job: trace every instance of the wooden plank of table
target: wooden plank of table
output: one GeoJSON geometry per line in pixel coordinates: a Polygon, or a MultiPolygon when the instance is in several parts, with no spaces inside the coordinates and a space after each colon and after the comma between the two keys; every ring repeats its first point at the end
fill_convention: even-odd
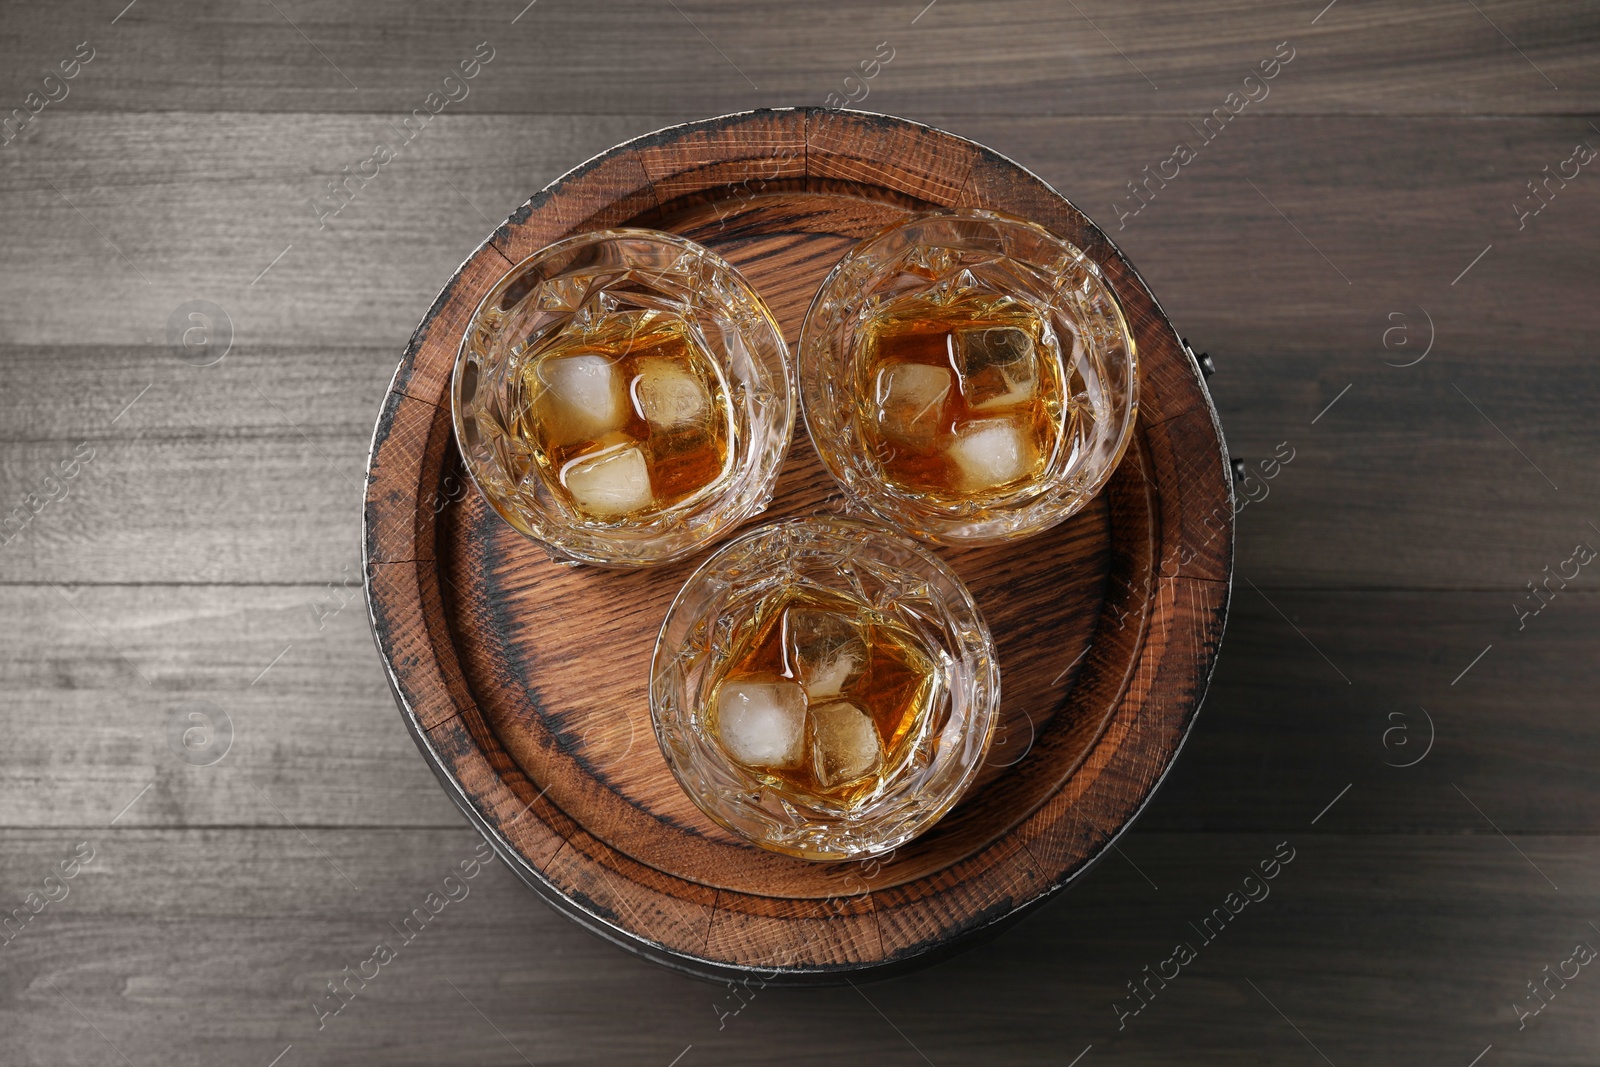
{"type": "MultiPolygon", "coordinates": [[[[240,347],[215,367],[192,368],[158,347],[0,346],[10,386],[0,397],[0,424],[10,438],[0,453],[0,515],[56,493],[0,547],[0,580],[31,582],[161,582],[326,583],[357,563],[359,500],[372,427],[396,357],[390,349],[240,347]],[[76,475],[53,490],[64,465],[76,475]]],[[[1600,402],[1600,374],[1576,344],[1561,365],[1553,348],[1520,362],[1467,357],[1450,350],[1403,371],[1330,347],[1293,356],[1229,352],[1225,342],[1215,353],[1223,369],[1211,381],[1231,451],[1253,474],[1240,488],[1238,560],[1241,571],[1262,587],[1499,589],[1516,592],[1571,555],[1578,541],[1600,546],[1600,515],[1583,504],[1600,490],[1600,474],[1588,460],[1598,440],[1590,413],[1600,402]]]]}
{"type": "Polygon", "coordinates": [[[1513,1004],[1535,1004],[1525,984],[1557,970],[1578,943],[1600,945],[1593,927],[1600,865],[1588,837],[1332,835],[1306,826],[1273,834],[1132,834],[1071,892],[957,962],[858,988],[729,990],[637,961],[545,908],[497,861],[472,871],[477,838],[471,831],[109,830],[96,828],[0,832],[0,882],[16,907],[72,854],[94,856],[71,880],[50,882],[54,896],[0,951],[8,978],[0,1005],[0,1050],[8,1062],[258,1063],[287,1062],[412,1063],[781,1063],[799,1046],[812,1058],[847,1062],[990,1063],[1001,1047],[1008,1063],[1067,1063],[1086,1049],[1155,1064],[1270,1062],[1468,1063],[1492,1043],[1498,1056],[1549,1064],[1587,1064],[1600,1031],[1600,988],[1583,968],[1520,1031],[1513,1004]],[[1126,986],[1145,977],[1163,969],[1140,1009],[1126,986]],[[1177,943],[1190,945],[1195,959],[1179,969],[1169,962],[1177,943]],[[393,957],[370,965],[382,943],[393,957]],[[326,983],[349,982],[337,1000],[326,983]]]}
{"type": "MultiPolygon", "coordinates": [[[[1420,331],[1423,307],[1437,323],[1441,355],[1520,361],[1566,360],[1600,324],[1600,310],[1581,298],[1590,250],[1600,235],[1595,183],[1583,170],[1520,228],[1514,204],[1537,204],[1526,183],[1569,160],[1577,142],[1600,138],[1583,118],[1307,117],[1244,112],[1208,144],[1175,117],[923,117],[1007,153],[1051,182],[1107,229],[1144,276],[1178,327],[1214,350],[1315,358],[1345,349],[1375,375],[1415,355],[1384,349],[1391,311],[1407,314],[1420,331]],[[1166,164],[1180,139],[1197,153],[1188,165],[1166,164]]],[[[312,202],[334,203],[326,186],[395,132],[386,118],[369,115],[119,115],[63,113],[52,137],[11,155],[0,208],[11,224],[0,283],[13,297],[0,306],[0,342],[34,345],[167,345],[168,318],[185,300],[208,299],[225,308],[238,345],[403,346],[445,280],[497,224],[541,186],[619,140],[653,131],[667,119],[657,111],[605,117],[443,116],[368,183],[351,182],[347,207],[320,220],[312,202]]]]}
{"type": "Polygon", "coordinates": [[[14,516],[0,549],[0,577],[13,582],[257,582],[315,584],[359,580],[359,528],[365,463],[375,417],[398,356],[390,350],[311,348],[294,350],[239,348],[214,367],[193,368],[160,348],[5,348],[0,353],[17,388],[6,390],[1,422],[13,437],[0,448],[0,514],[14,516]]]}
{"type": "Polygon", "coordinates": [[[319,215],[312,201],[339,204],[328,186],[372,153],[376,142],[399,143],[392,119],[375,115],[144,114],[136,117],[72,111],[61,115],[49,139],[12,146],[0,207],[10,226],[0,285],[11,297],[0,310],[0,340],[29,344],[169,345],[169,317],[182,303],[199,298],[223,307],[237,345],[390,346],[396,358],[443,284],[467,256],[533,192],[612,143],[659,126],[659,119],[440,117],[367,183],[350,177],[341,211],[319,215]]]}
{"type": "Polygon", "coordinates": [[[0,818],[8,825],[90,826],[117,820],[117,826],[456,825],[456,812],[421,760],[397,713],[368,629],[364,600],[356,566],[322,585],[246,586],[0,586],[0,630],[9,653],[0,663],[0,689],[8,694],[8,742],[0,759],[0,818]]]}
{"type": "MultiPolygon", "coordinates": [[[[0,691],[15,695],[8,744],[0,749],[0,817],[11,827],[96,825],[129,806],[118,826],[450,826],[458,817],[421,762],[393,704],[356,590],[326,586],[0,585],[0,691]],[[231,751],[212,764],[202,721],[192,764],[173,747],[173,722],[186,731],[197,700],[221,708],[235,731],[231,751]]],[[[1474,832],[1492,823],[1511,833],[1600,833],[1600,808],[1586,755],[1600,745],[1600,726],[1587,711],[1600,676],[1590,648],[1600,621],[1600,596],[1574,588],[1559,594],[1519,632],[1511,593],[1257,591],[1243,571],[1235,582],[1233,610],[1212,689],[1185,750],[1140,824],[1167,830],[1252,830],[1296,827],[1352,785],[1325,821],[1330,828],[1379,832],[1474,832]]]]}
{"type": "Polygon", "coordinates": [[[1236,572],[1230,622],[1211,690],[1185,751],[1146,818],[1151,828],[1184,829],[1286,826],[1302,813],[1308,820],[1350,785],[1351,789],[1319,825],[1338,830],[1459,832],[1493,825],[1507,831],[1595,833],[1600,817],[1590,754],[1600,745],[1600,728],[1588,710],[1600,676],[1591,650],[1600,621],[1600,600],[1589,578],[1586,589],[1551,587],[1553,596],[1540,613],[1518,619],[1516,595],[1508,593],[1259,590],[1243,568],[1236,572]]]}
{"type": "MultiPolygon", "coordinates": [[[[1592,457],[1600,438],[1591,414],[1600,404],[1600,375],[1591,367],[1563,371],[1551,365],[1550,351],[1527,358],[1465,355],[1466,339],[1413,368],[1372,367],[1371,355],[1332,352],[1320,363],[1255,354],[1222,358],[1229,371],[1212,379],[1231,453],[1244,461],[1252,478],[1239,486],[1244,503],[1238,515],[1238,568],[1260,584],[1305,587],[1508,589],[1521,594],[1571,557],[1580,542],[1600,550],[1600,522],[1592,457]]],[[[1580,567],[1565,568],[1577,588],[1586,584],[1580,567]]]]}
{"type": "Polygon", "coordinates": [[[469,2],[434,11],[392,2],[361,6],[145,4],[110,14],[85,0],[53,7],[51,19],[19,19],[0,54],[8,100],[18,101],[84,41],[95,56],[35,120],[41,137],[58,109],[261,111],[528,111],[605,114],[657,108],[688,118],[767,106],[847,100],[887,113],[1209,113],[1275,54],[1294,57],[1269,85],[1274,106],[1304,112],[1584,113],[1596,110],[1597,86],[1588,73],[1598,23],[1585,6],[1498,0],[1479,9],[1451,3],[1328,4],[1277,2],[1217,6],[1150,2],[1060,5],[1038,0],[1006,0],[978,5],[926,2],[887,5],[858,0],[829,6],[826,18],[801,5],[754,8],[734,0],[698,0],[675,7],[636,0],[604,6],[469,2]]]}

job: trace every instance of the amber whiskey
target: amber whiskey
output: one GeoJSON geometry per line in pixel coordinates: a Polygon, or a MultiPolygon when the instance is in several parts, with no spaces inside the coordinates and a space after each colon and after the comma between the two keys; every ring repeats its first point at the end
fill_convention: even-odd
{"type": "Polygon", "coordinates": [[[666,311],[646,310],[613,313],[565,331],[525,361],[520,378],[520,417],[509,427],[504,444],[514,462],[519,451],[553,490],[587,518],[608,522],[643,518],[698,498],[723,482],[730,474],[734,428],[728,387],[716,363],[707,355],[683,319],[666,311]]]}
{"type": "Polygon", "coordinates": [[[732,645],[733,652],[711,689],[710,732],[726,754],[771,787],[806,800],[849,806],[871,797],[905,765],[917,746],[937,730],[932,710],[943,705],[941,675],[919,641],[904,625],[840,593],[792,589],[769,596],[744,622],[732,645]]]}
{"type": "Polygon", "coordinates": [[[1006,499],[1024,490],[1054,466],[1071,435],[1071,410],[1058,340],[1029,303],[1014,297],[974,290],[951,297],[948,292],[923,292],[887,302],[862,326],[856,359],[858,418],[870,455],[875,458],[885,480],[907,492],[943,503],[983,503],[1006,499]]]}

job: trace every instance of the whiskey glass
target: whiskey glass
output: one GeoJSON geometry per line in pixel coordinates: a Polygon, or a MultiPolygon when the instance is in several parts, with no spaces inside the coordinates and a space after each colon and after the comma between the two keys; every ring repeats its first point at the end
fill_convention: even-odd
{"type": "Polygon", "coordinates": [[[1070,243],[1029,221],[989,210],[915,214],[857,244],[828,274],[808,311],[797,352],[805,422],[817,452],[851,503],[922,539],[950,545],[1005,542],[1043,532],[1084,508],[1110,477],[1131,439],[1138,406],[1138,356],[1124,313],[1098,265],[1070,243]]]}
{"type": "Polygon", "coordinates": [[[676,235],[640,229],[616,229],[583,234],[549,245],[511,268],[481,301],[466,331],[455,363],[451,395],[455,436],[466,467],[482,496],[508,523],[564,562],[631,568],[681,559],[766,507],[793,432],[795,395],[787,346],[767,306],[733,267],[710,250],[676,235]]]}
{"type": "Polygon", "coordinates": [[[687,794],[711,819],[763,848],[811,860],[840,860],[889,852],[927,829],[957,802],[983,765],[998,718],[1000,675],[992,638],[972,596],[954,572],[919,544],[877,523],[835,516],[769,522],[722,546],[689,578],[666,615],[655,649],[649,690],[653,725],[666,762],[687,794]]]}

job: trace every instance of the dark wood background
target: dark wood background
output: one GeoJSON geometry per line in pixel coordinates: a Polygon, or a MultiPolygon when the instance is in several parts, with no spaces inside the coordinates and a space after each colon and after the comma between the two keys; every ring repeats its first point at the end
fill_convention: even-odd
{"type": "Polygon", "coordinates": [[[0,946],[0,1063],[23,1064],[985,1063],[1592,1064],[1600,1057],[1600,975],[1583,968],[1535,1016],[1528,985],[1600,939],[1598,578],[1590,566],[1539,602],[1528,592],[1586,545],[1599,549],[1598,172],[1585,167],[1520,228],[1514,205],[1536,206],[1526,185],[1600,140],[1600,14],[1590,5],[1504,0],[1165,4],[1027,0],[761,5],[721,0],[435,4],[72,2],[0,5],[0,114],[10,114],[84,40],[95,56],[0,154],[0,506],[32,517],[0,547],[0,916],[56,896],[0,946]],[[319,1029],[314,1006],[468,856],[477,840],[424,767],[391,702],[358,595],[359,488],[373,421],[400,350],[441,284],[493,226],[545,182],[617,141],[692,117],[862,93],[852,71],[892,47],[860,104],[977,138],[1040,173],[1108,229],[1218,373],[1210,380],[1232,453],[1257,471],[1240,522],[1233,614],[1211,695],[1173,775],[1131,833],[1081,884],[989,944],[908,977],[854,988],[736,993],[640,962],[564,921],[493,864],[319,1029]],[[495,58],[322,229],[309,202],[362,160],[483,40],[495,58]],[[194,367],[168,340],[169,318],[191,299],[220,306],[233,339],[220,363],[194,367]],[[225,757],[206,765],[181,761],[168,739],[197,700],[222,708],[235,734],[225,757]],[[1284,841],[1294,862],[1209,945],[1191,929],[1284,841]],[[1191,130],[1285,40],[1296,57],[1211,144],[1191,130]],[[1198,156],[1121,229],[1114,203],[1182,139],[1198,156]],[[1116,1003],[1181,940],[1200,955],[1119,1030],[1116,1003]],[[95,854],[70,882],[44,881],[81,841],[95,854]]]}

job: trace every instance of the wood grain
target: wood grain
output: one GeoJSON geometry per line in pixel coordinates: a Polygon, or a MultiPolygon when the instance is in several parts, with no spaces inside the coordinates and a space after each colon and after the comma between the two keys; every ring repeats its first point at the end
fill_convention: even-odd
{"type": "Polygon", "coordinates": [[[253,587],[223,586],[0,586],[0,637],[8,651],[0,666],[10,740],[0,759],[0,819],[8,826],[102,826],[129,803],[117,826],[274,826],[394,820],[407,825],[456,825],[458,819],[393,716],[391,695],[373,650],[355,565],[337,585],[253,587]],[[169,723],[193,700],[214,704],[233,724],[232,747],[213,765],[187,765],[170,746],[169,723]]]}
{"type": "MultiPolygon", "coordinates": [[[[72,603],[47,586],[0,586],[0,688],[16,697],[10,744],[0,750],[0,815],[8,828],[87,826],[109,818],[153,780],[154,788],[118,822],[118,827],[281,826],[284,819],[251,785],[257,783],[295,824],[305,827],[454,827],[460,820],[419,759],[399,722],[358,601],[317,628],[316,608],[334,610],[339,602],[326,586],[63,586],[72,603]],[[236,731],[233,752],[213,767],[187,768],[169,751],[166,719],[189,699],[209,699],[229,712],[236,731]],[[253,686],[252,680],[291,644],[290,652],[253,686]],[[156,684],[146,686],[128,660],[156,684]]],[[[1232,832],[1291,828],[1318,811],[1355,776],[1375,787],[1371,794],[1352,793],[1325,821],[1338,829],[1376,833],[1460,833],[1487,827],[1449,784],[1455,781],[1508,833],[1600,833],[1600,811],[1584,754],[1598,742],[1588,708],[1600,671],[1589,651],[1600,614],[1595,590],[1567,590],[1519,633],[1507,592],[1346,592],[1269,590],[1270,604],[1241,579],[1207,703],[1176,766],[1138,825],[1156,830],[1232,832]],[[1431,710],[1438,740],[1427,760],[1409,770],[1391,766],[1417,758],[1428,732],[1419,707],[1431,710]],[[1350,686],[1271,605],[1277,605],[1353,680],[1350,686]],[[1491,642],[1495,647],[1455,686],[1450,682],[1491,642]]]]}
{"type": "Polygon", "coordinates": [[[1336,1062],[1408,1065],[1425,1046],[1462,1065],[1482,1051],[1571,1067],[1589,1064],[1596,1035],[1596,990],[1574,981],[1520,1032],[1511,1005],[1529,980],[1594,936],[1579,916],[1596,912],[1599,869],[1590,837],[1542,836],[1520,839],[1517,845],[1564,888],[1557,893],[1499,835],[1135,834],[1060,906],[1049,908],[949,964],[883,983],[814,990],[708,984],[638,961],[538,906],[500,863],[490,863],[407,944],[394,928],[474,852],[472,831],[268,831],[6,831],[0,841],[0,880],[21,890],[84,840],[97,850],[61,900],[46,907],[0,954],[0,1048],[12,1062],[120,1062],[107,1039],[134,1063],[267,1063],[293,1044],[284,1061],[421,1064],[557,1063],[612,1064],[620,1057],[665,1064],[678,1055],[710,1063],[792,1062],[786,1050],[804,1046],[809,1056],[894,1063],[986,1063],[1003,1047],[1008,1063],[1059,1064],[1087,1047],[1151,1064],[1321,1063],[1306,1037],[1336,1062]],[[1263,901],[1251,904],[1208,946],[1190,929],[1283,841],[1295,850],[1263,901]],[[1119,1032],[1112,1004],[1130,999],[1124,984],[1169,955],[1176,940],[1193,942],[1200,957],[1119,1032]],[[312,1002],[385,942],[399,951],[320,1031],[312,1002]]]}
{"type": "MultiPolygon", "coordinates": [[[[1390,311],[1429,307],[1454,352],[1534,363],[1570,360],[1600,313],[1570,295],[1581,288],[1589,249],[1600,234],[1593,184],[1575,180],[1521,231],[1511,203],[1530,196],[1525,183],[1569,157],[1575,143],[1596,136],[1583,118],[1297,116],[1245,112],[1209,144],[1177,117],[1102,118],[1080,113],[1023,118],[914,111],[925,122],[976,140],[1026,164],[1108,231],[1185,332],[1220,353],[1294,356],[1348,352],[1353,365],[1384,371],[1381,338],[1390,311]],[[1128,183],[1171,156],[1178,140],[1191,142],[1198,155],[1119,228],[1118,204],[1130,210],[1128,183]],[[1350,287],[1272,207],[1274,203],[1354,284],[1350,287]],[[1455,287],[1449,283],[1492,241],[1496,248],[1455,287]],[[1235,309],[1251,293],[1262,294],[1247,317],[1235,309]],[[1468,329],[1479,321],[1504,333],[1468,329]]],[[[538,189],[606,148],[688,117],[643,109],[590,119],[543,115],[443,115],[321,230],[308,202],[366,154],[388,126],[365,115],[152,115],[132,120],[64,109],[51,137],[4,157],[0,195],[14,255],[0,263],[0,283],[17,298],[0,305],[0,344],[164,346],[167,314],[183,300],[205,296],[229,309],[240,347],[402,348],[440,286],[486,234],[538,189]],[[57,296],[87,283],[100,310],[86,318],[57,296]],[[126,262],[101,240],[84,215],[128,256],[126,262]]]]}
{"type": "MultiPolygon", "coordinates": [[[[1596,516],[1581,503],[1600,491],[1588,453],[1600,444],[1586,406],[1600,402],[1600,377],[1583,359],[1577,337],[1541,346],[1529,356],[1497,358],[1489,340],[1466,338],[1406,372],[1383,366],[1372,353],[1300,341],[1283,353],[1264,335],[1258,353],[1210,348],[1223,369],[1211,381],[1233,454],[1255,467],[1286,445],[1295,457],[1239,512],[1239,559],[1262,588],[1521,589],[1547,564],[1566,557],[1596,516]],[[1492,478],[1498,506],[1488,509],[1469,487],[1492,478]],[[1310,421],[1348,385],[1353,387],[1319,422],[1310,421]]],[[[3,425],[15,434],[0,451],[0,483],[8,512],[84,440],[97,450],[64,500],[47,506],[0,554],[0,579],[13,582],[322,583],[355,563],[359,538],[347,519],[371,437],[352,412],[357,403],[376,411],[393,368],[393,350],[242,349],[205,371],[185,366],[164,351],[0,346],[16,390],[0,391],[3,425]],[[153,386],[115,425],[110,420],[148,384],[153,386]]]]}
{"type": "MultiPolygon", "coordinates": [[[[532,9],[475,0],[441,12],[390,2],[369,5],[358,19],[339,9],[294,6],[213,10],[191,3],[130,10],[112,28],[97,6],[72,0],[50,21],[25,20],[0,53],[10,99],[34,88],[25,72],[51,67],[93,28],[97,54],[60,106],[115,111],[368,111],[409,116],[483,40],[496,49],[493,58],[443,112],[526,111],[604,115],[655,108],[680,120],[760,106],[823,105],[831,92],[888,114],[998,113],[1206,114],[1284,39],[1298,52],[1270,99],[1280,108],[1312,113],[1582,113],[1596,110],[1596,88],[1585,63],[1598,35],[1594,15],[1578,4],[1552,9],[1533,0],[1500,0],[1486,9],[1492,21],[1452,3],[1343,5],[1318,17],[1319,5],[1277,2],[1204,7],[1168,2],[1063,6],[1039,0],[1003,0],[974,7],[957,4],[886,6],[858,0],[831,6],[825,20],[801,4],[767,11],[728,0],[697,0],[681,10],[637,0],[597,8],[552,3],[532,9]],[[892,47],[892,59],[864,83],[843,81],[876,55],[880,40],[892,47]]],[[[49,109],[36,119],[40,138],[54,116],[49,109]]]]}

